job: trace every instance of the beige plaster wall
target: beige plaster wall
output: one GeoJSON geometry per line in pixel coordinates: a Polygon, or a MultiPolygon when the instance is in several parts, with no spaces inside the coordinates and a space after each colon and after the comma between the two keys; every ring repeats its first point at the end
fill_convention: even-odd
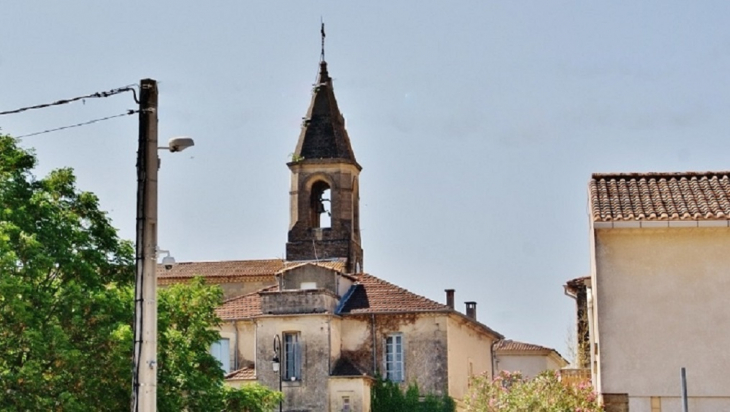
{"type": "Polygon", "coordinates": [[[448,387],[447,371],[447,336],[446,316],[438,314],[411,314],[379,314],[374,317],[368,316],[349,316],[342,319],[342,354],[370,374],[374,374],[373,366],[374,362],[378,372],[385,373],[385,341],[388,334],[399,333],[403,334],[404,355],[404,386],[410,383],[417,383],[422,393],[444,394],[448,387]]]}
{"type": "Polygon", "coordinates": [[[330,339],[333,315],[322,314],[322,315],[271,316],[261,317],[256,320],[256,369],[259,382],[277,390],[279,386],[278,373],[273,372],[272,368],[273,348],[273,341],[275,334],[280,336],[284,332],[299,332],[302,357],[301,371],[303,378],[299,381],[282,383],[284,396],[284,410],[293,410],[326,411],[329,404],[326,394],[328,393],[328,378],[331,368],[331,343],[330,339]]]}
{"type": "MultiPolygon", "coordinates": [[[[727,297],[730,283],[730,228],[712,228],[616,229],[599,229],[595,231],[595,272],[593,276],[596,333],[600,356],[598,389],[605,393],[628,393],[630,397],[673,396],[678,394],[680,366],[686,367],[690,397],[726,397],[730,395],[730,350],[730,329],[724,327],[730,323],[730,308],[727,297]]],[[[699,405],[706,401],[712,404],[714,409],[699,407],[692,412],[730,410],[730,400],[694,400],[699,405]]],[[[632,400],[638,411],[640,402],[632,400]]]]}
{"type": "Polygon", "coordinates": [[[549,362],[548,356],[544,355],[502,355],[498,354],[496,357],[496,368],[498,371],[521,372],[523,376],[531,378],[548,369],[558,369],[553,366],[548,364],[550,363],[554,364],[554,362],[549,362]]]}
{"type": "Polygon", "coordinates": [[[494,340],[484,333],[467,324],[466,320],[456,315],[445,316],[448,327],[448,393],[459,403],[464,396],[468,388],[469,380],[472,375],[478,375],[485,372],[492,376],[492,361],[491,346],[494,340]]]}
{"type": "Polygon", "coordinates": [[[255,336],[256,330],[254,322],[249,320],[247,321],[236,321],[234,322],[226,321],[222,323],[219,330],[221,337],[229,339],[230,345],[230,361],[231,371],[239,369],[246,366],[255,364],[255,336]],[[238,332],[236,335],[236,328],[238,332]]]}
{"type": "Polygon", "coordinates": [[[329,378],[329,397],[330,401],[329,406],[329,412],[339,412],[343,411],[343,397],[350,397],[350,412],[370,412],[370,386],[372,382],[370,378],[336,377],[329,378]]]}

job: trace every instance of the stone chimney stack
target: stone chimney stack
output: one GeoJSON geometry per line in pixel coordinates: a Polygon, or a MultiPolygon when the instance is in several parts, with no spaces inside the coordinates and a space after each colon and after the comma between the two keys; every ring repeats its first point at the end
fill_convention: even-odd
{"type": "Polygon", "coordinates": [[[466,306],[466,316],[476,321],[476,304],[478,303],[471,301],[467,302],[465,302],[466,306]]]}
{"type": "Polygon", "coordinates": [[[446,295],[446,304],[450,309],[454,310],[454,296],[455,290],[453,289],[445,289],[446,295]]]}

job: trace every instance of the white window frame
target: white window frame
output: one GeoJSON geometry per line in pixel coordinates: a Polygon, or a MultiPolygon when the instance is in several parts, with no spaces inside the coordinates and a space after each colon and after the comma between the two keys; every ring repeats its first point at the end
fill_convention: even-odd
{"type": "Polygon", "coordinates": [[[221,369],[226,373],[231,372],[230,365],[230,339],[226,338],[222,338],[211,345],[210,351],[211,355],[217,359],[221,364],[221,369]]]}
{"type": "Polygon", "coordinates": [[[301,332],[283,332],[282,335],[283,338],[282,349],[283,354],[281,379],[284,381],[300,381],[302,378],[302,361],[301,338],[301,332]]]}
{"type": "Polygon", "coordinates": [[[317,289],[317,282],[301,282],[300,285],[300,289],[303,290],[313,290],[317,289]]]}
{"type": "Polygon", "coordinates": [[[385,367],[385,378],[391,381],[399,383],[405,381],[404,356],[403,333],[387,334],[385,341],[384,359],[385,367]]]}

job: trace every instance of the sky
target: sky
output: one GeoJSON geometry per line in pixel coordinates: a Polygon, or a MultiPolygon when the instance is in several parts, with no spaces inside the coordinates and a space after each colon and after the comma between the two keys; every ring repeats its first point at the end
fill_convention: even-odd
{"type": "MultiPolygon", "coordinates": [[[[158,243],[179,261],[284,258],[289,215],[289,171],[286,164],[295,147],[317,73],[320,50],[320,18],[326,23],[326,61],[357,159],[363,167],[360,180],[362,238],[367,272],[442,303],[445,288],[456,289],[457,308],[464,311],[464,301],[478,301],[478,320],[512,339],[553,347],[567,356],[567,342],[575,318],[574,302],[562,292],[566,280],[590,274],[587,184],[593,172],[657,172],[727,170],[730,127],[730,2],[624,1],[602,2],[568,1],[278,1],[25,1],[0,0],[0,111],[56,101],[154,79],[159,82],[159,141],[183,134],[195,138],[195,147],[179,154],[160,153],[158,243]]],[[[82,127],[22,138],[22,146],[36,150],[39,177],[58,167],[74,168],[80,189],[95,192],[123,238],[134,239],[138,118],[127,116],[82,127]]],[[[137,107],[130,93],[0,117],[0,132],[18,136],[119,114],[137,107]]]]}

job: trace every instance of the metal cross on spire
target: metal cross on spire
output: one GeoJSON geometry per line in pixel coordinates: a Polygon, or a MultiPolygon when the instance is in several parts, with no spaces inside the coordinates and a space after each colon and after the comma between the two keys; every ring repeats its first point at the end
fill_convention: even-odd
{"type": "Polygon", "coordinates": [[[325,31],[325,26],[322,20],[321,21],[321,62],[325,61],[325,36],[326,38],[325,31]]]}

